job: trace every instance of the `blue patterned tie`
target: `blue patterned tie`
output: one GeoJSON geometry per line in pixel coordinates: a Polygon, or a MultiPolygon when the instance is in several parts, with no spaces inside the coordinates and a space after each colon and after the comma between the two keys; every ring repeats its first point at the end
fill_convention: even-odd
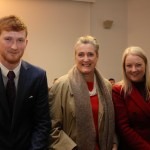
{"type": "Polygon", "coordinates": [[[8,81],[6,87],[6,94],[7,98],[10,111],[11,116],[12,118],[14,104],[16,95],[16,89],[14,80],[15,76],[15,73],[13,71],[9,71],[7,75],[8,79],[8,81]]]}

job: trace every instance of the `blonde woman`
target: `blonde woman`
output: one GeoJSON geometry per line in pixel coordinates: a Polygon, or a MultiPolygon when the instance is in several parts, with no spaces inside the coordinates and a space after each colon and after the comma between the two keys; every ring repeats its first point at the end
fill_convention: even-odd
{"type": "Polygon", "coordinates": [[[123,76],[123,80],[119,83],[114,85],[113,88],[113,99],[115,108],[116,116],[116,124],[120,141],[120,144],[119,149],[122,150],[150,150],[150,97],[149,93],[150,87],[150,83],[148,61],[145,52],[139,47],[128,47],[124,52],[122,60],[123,76]]]}

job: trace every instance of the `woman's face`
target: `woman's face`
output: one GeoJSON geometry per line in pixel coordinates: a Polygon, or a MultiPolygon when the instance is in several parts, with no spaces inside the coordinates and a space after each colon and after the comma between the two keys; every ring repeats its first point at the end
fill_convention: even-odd
{"type": "Polygon", "coordinates": [[[141,57],[134,55],[130,54],[128,55],[127,56],[125,62],[125,71],[128,79],[132,81],[133,82],[139,82],[143,80],[145,73],[145,69],[146,67],[144,61],[141,57]]]}
{"type": "Polygon", "coordinates": [[[82,73],[86,75],[94,73],[94,69],[96,65],[98,59],[98,55],[95,50],[94,46],[91,44],[82,44],[78,46],[77,45],[75,56],[75,60],[78,70],[82,73]]]}

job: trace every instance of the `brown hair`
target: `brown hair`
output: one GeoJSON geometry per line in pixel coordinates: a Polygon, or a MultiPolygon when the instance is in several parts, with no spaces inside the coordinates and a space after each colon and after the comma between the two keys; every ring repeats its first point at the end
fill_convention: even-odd
{"type": "Polygon", "coordinates": [[[22,20],[17,17],[18,16],[13,15],[9,15],[11,16],[6,16],[0,19],[0,34],[1,34],[3,30],[8,31],[18,31],[16,32],[20,31],[25,30],[26,34],[26,37],[28,33],[27,28],[27,26],[21,21],[22,20]]]}

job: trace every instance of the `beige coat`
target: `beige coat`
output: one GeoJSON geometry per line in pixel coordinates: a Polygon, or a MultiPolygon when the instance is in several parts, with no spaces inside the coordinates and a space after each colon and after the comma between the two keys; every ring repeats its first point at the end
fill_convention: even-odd
{"type": "MultiPolygon", "coordinates": [[[[54,84],[50,90],[49,94],[50,100],[50,108],[51,112],[50,112],[52,119],[52,125],[51,140],[51,144],[49,148],[49,149],[54,150],[72,150],[76,145],[77,147],[76,140],[77,142],[76,136],[77,138],[76,122],[75,103],[74,95],[71,87],[69,81],[68,74],[67,74],[58,79],[55,84],[54,84]]],[[[99,127],[99,137],[103,131],[104,125],[104,123],[102,123],[104,118],[104,114],[103,107],[101,101],[99,101],[99,111],[98,115],[99,121],[98,119],[99,127]]],[[[110,95],[111,93],[111,86],[109,82],[105,79],[104,78],[104,82],[107,87],[109,89],[110,95]]],[[[99,99],[101,99],[102,93],[100,92],[98,93],[99,99]]],[[[114,125],[114,121],[112,125],[113,127],[114,125]]],[[[113,131],[109,133],[114,133],[114,131],[113,131]]],[[[99,88],[98,91],[100,91],[99,88]]],[[[114,129],[115,128],[111,129],[114,130],[114,129]]]]}

